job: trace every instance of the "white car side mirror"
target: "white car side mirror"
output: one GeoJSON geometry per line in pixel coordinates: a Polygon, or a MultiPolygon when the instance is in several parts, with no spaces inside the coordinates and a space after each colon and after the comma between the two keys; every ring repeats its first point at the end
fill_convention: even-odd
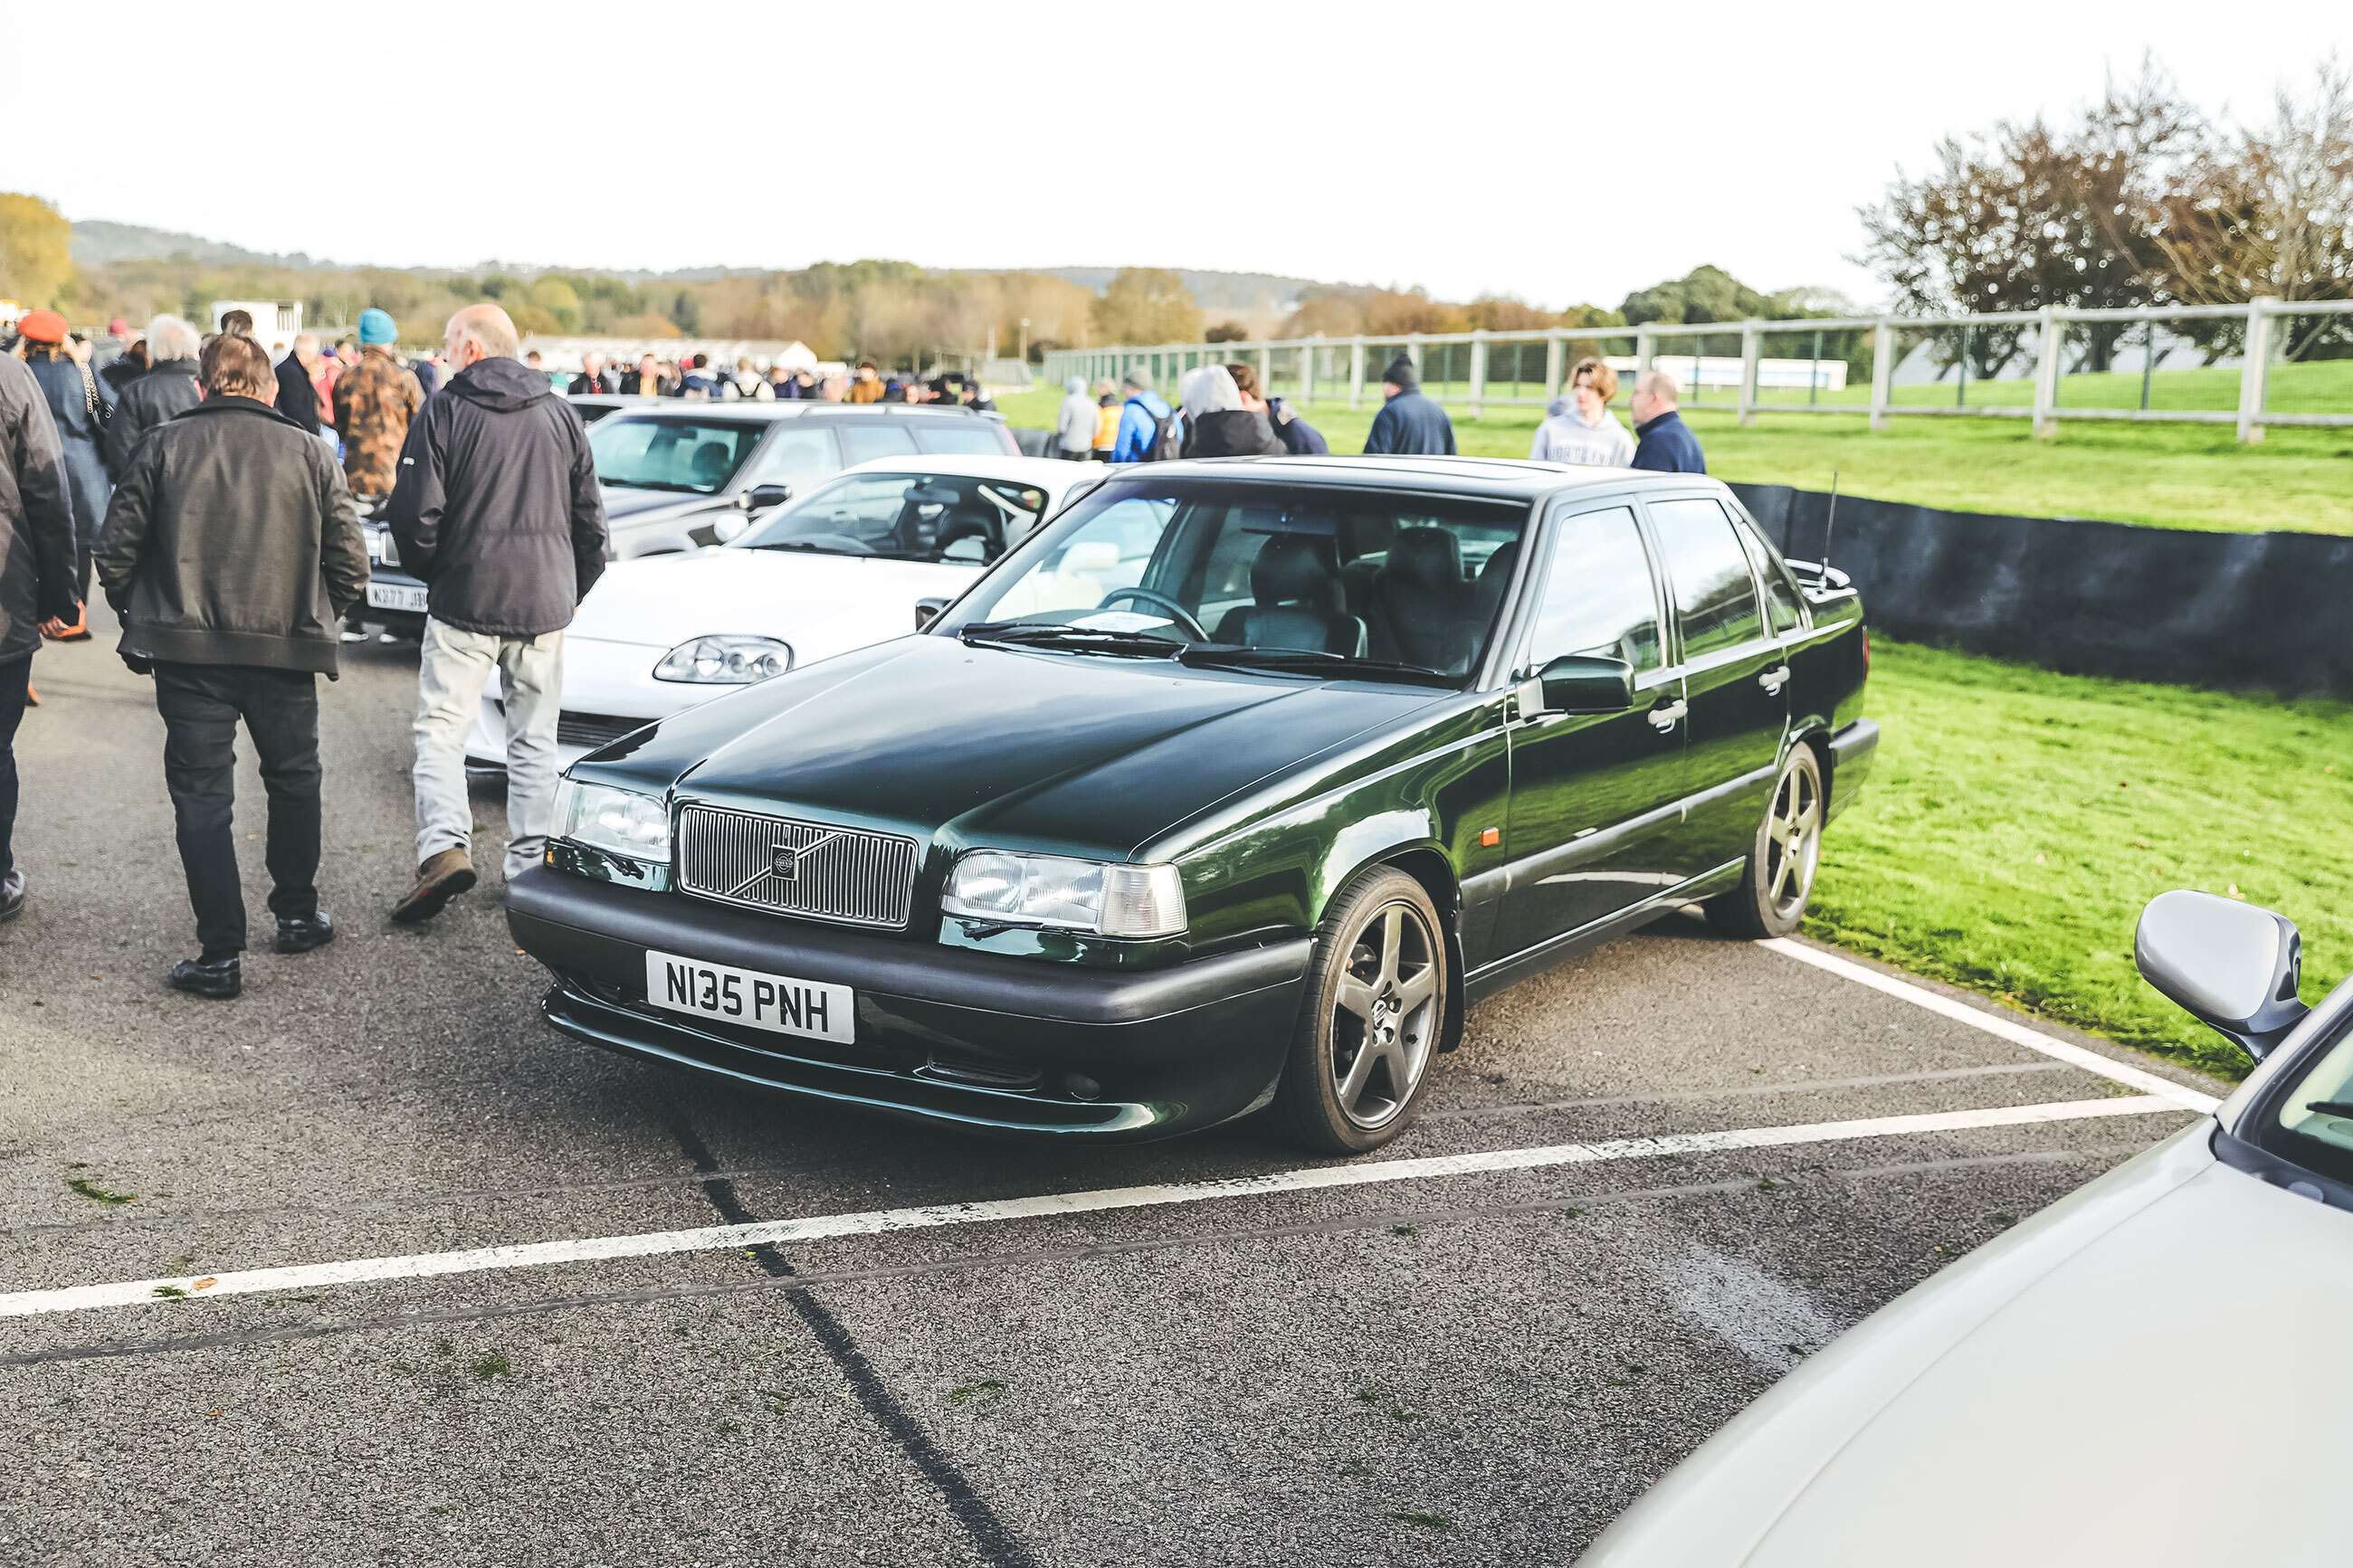
{"type": "Polygon", "coordinates": [[[2299,997],[2301,942],[2298,929],[2286,918],[2266,909],[2201,892],[2176,889],[2158,896],[2145,908],[2136,934],[2135,959],[2141,973],[2156,989],[2261,1061],[2309,1012],[2299,997]]]}
{"type": "Polygon", "coordinates": [[[748,528],[752,519],[741,512],[721,516],[713,524],[713,533],[720,543],[729,542],[743,535],[748,528]]]}

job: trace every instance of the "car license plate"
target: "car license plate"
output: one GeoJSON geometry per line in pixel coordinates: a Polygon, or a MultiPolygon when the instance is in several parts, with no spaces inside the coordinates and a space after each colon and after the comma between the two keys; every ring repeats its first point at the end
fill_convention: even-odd
{"type": "Polygon", "coordinates": [[[427,613],[429,609],[429,590],[422,585],[391,584],[370,583],[366,594],[367,604],[373,608],[419,613],[427,613]]]}
{"type": "Polygon", "coordinates": [[[847,1044],[854,1044],[854,992],[846,986],[757,973],[650,950],[647,953],[647,998],[652,1005],[672,1011],[769,1031],[847,1044]]]}

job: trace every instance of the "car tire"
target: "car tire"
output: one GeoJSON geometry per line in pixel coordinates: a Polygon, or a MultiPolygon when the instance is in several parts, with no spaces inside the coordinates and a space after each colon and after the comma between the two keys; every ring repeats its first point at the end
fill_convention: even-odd
{"type": "Polygon", "coordinates": [[[1786,936],[1799,928],[1817,873],[1827,803],[1820,759],[1810,745],[1794,746],[1776,783],[1736,889],[1703,905],[1710,922],[1725,933],[1747,940],[1786,936]]]}
{"type": "Polygon", "coordinates": [[[1300,1016],[1274,1104],[1278,1119],[1293,1140],[1321,1153],[1353,1154],[1381,1147],[1412,1123],[1443,1028],[1451,984],[1444,928],[1430,895],[1418,880],[1391,867],[1362,872],[1333,899],[1315,931],[1300,1016]]]}

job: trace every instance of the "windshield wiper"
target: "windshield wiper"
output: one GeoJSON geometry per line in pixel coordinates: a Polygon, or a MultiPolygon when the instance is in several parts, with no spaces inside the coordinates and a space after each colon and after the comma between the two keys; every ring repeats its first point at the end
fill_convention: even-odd
{"type": "Polygon", "coordinates": [[[2306,1109],[2310,1111],[2329,1115],[2344,1117],[2353,1117],[2353,1101],[2332,1100],[2312,1101],[2306,1109]]]}
{"type": "Polygon", "coordinates": [[[1013,621],[976,623],[959,628],[956,636],[965,642],[1015,647],[1067,647],[1074,650],[1165,657],[1180,652],[1186,646],[1176,639],[1137,632],[1053,623],[1013,621]]]}
{"type": "Polygon", "coordinates": [[[713,493],[702,487],[682,482],[600,477],[599,483],[620,488],[644,489],[680,493],[713,493]]]}
{"type": "Polygon", "coordinates": [[[1210,645],[1187,647],[1176,656],[1179,662],[1191,666],[1272,670],[1282,673],[1383,678],[1453,687],[1460,678],[1429,667],[1396,661],[1335,654],[1318,650],[1210,645]]]}

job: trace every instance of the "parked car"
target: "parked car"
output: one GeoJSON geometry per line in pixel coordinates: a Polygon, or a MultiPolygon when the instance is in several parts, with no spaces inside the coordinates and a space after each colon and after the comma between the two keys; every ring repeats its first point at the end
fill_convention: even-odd
{"type": "Polygon", "coordinates": [[[550,860],[509,888],[515,940],[554,972],[546,1016],[574,1038],[817,1098],[969,1125],[1094,1139],[1149,1137],[1211,1124],[1271,1105],[1303,1142],[1335,1152],[1377,1148],[1409,1122],[1433,1056],[1458,1042],[1465,1002],[1693,900],[1743,934],[1792,930],[1810,897],[1823,825],[1857,795],[1878,734],[1861,710],[1868,659],[1859,596],[1832,577],[1793,574],[1720,483],[1704,479],[1464,458],[1176,462],[1121,468],[1011,552],[925,628],[681,712],[573,763],[560,789],[550,860]]]}
{"type": "MultiPolygon", "coordinates": [[[[588,432],[611,536],[607,552],[615,561],[689,550],[717,542],[719,522],[764,511],[845,467],[878,458],[962,454],[1020,455],[1002,417],[957,408],[813,402],[695,403],[612,395],[608,411],[591,421],[588,432]]],[[[389,530],[371,521],[364,524],[374,570],[364,618],[407,634],[421,631],[427,606],[427,584],[402,571],[389,530]]],[[[601,406],[597,395],[583,395],[574,405],[601,406]]]]}
{"type": "Polygon", "coordinates": [[[2221,1106],[1883,1308],[1780,1383],[1655,1487],[1592,1547],[1585,1567],[1941,1568],[2005,1563],[2188,1568],[2225,1563],[2316,1568],[2347,1561],[2346,1524],[2333,1506],[2353,1444],[2353,1408],[2330,1381],[2353,1308],[2353,980],[2308,1010],[2298,998],[2300,937],[2286,919],[2231,899],[2176,890],[2147,906],[2136,945],[2140,971],[2158,990],[2253,1054],[2261,1065],[2221,1106]]]}
{"type": "MultiPolygon", "coordinates": [[[[877,459],[823,482],[755,521],[740,514],[718,524],[730,537],[721,548],[619,563],[607,570],[567,631],[559,744],[562,761],[733,689],[913,630],[916,603],[954,598],[1006,550],[1106,471],[1099,466],[1047,458],[981,456],[877,459]]],[[[467,749],[471,766],[502,768],[506,740],[504,700],[494,672],[467,749]]]]}

